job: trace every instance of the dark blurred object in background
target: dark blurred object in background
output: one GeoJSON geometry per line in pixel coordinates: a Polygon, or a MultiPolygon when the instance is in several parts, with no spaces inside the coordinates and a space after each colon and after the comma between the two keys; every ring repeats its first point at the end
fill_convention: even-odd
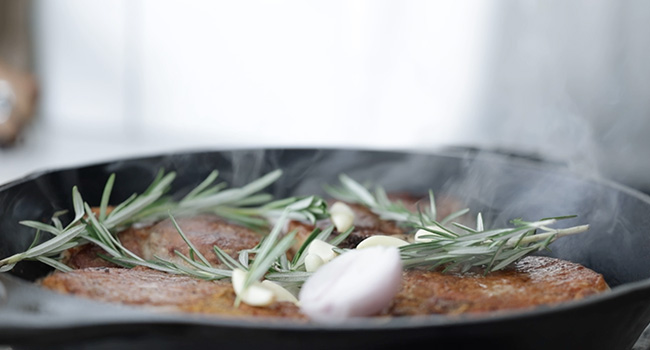
{"type": "Polygon", "coordinates": [[[29,73],[32,69],[29,24],[30,1],[16,0],[2,0],[0,4],[0,147],[6,147],[14,144],[18,138],[21,132],[32,118],[34,113],[37,91],[37,85],[34,77],[29,73]]]}

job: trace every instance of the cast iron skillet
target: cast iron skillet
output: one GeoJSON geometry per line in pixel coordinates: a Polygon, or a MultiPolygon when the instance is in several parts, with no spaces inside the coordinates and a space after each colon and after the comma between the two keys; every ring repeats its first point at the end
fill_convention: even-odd
{"type": "Polygon", "coordinates": [[[30,282],[48,273],[49,269],[37,263],[22,263],[9,274],[1,274],[0,344],[9,344],[16,348],[155,348],[162,349],[194,346],[244,349],[254,347],[291,349],[295,348],[326,349],[393,348],[418,344],[441,349],[476,349],[480,347],[507,349],[629,349],[650,320],[650,218],[650,198],[620,185],[571,174],[560,166],[478,152],[455,151],[427,154],[349,150],[271,149],[172,154],[138,159],[131,159],[36,174],[0,187],[0,258],[25,250],[35,233],[17,223],[24,219],[48,220],[55,211],[71,207],[71,187],[77,184],[84,198],[91,203],[98,203],[104,183],[111,172],[118,174],[112,202],[117,202],[145,188],[161,167],[179,174],[173,190],[181,194],[199,182],[213,169],[220,170],[222,178],[236,186],[246,183],[273,169],[282,168],[286,173],[270,191],[277,196],[320,193],[322,183],[336,183],[338,174],[344,172],[360,181],[368,180],[392,190],[422,193],[429,189],[456,196],[475,212],[482,211],[490,225],[502,225],[512,218],[536,219],[567,214],[577,214],[579,218],[569,220],[566,225],[589,223],[592,227],[587,233],[558,240],[546,254],[580,263],[601,273],[612,288],[611,292],[558,306],[480,316],[373,319],[355,320],[343,325],[299,324],[275,320],[237,320],[181,314],[163,314],[60,295],[41,289],[30,282]]]}

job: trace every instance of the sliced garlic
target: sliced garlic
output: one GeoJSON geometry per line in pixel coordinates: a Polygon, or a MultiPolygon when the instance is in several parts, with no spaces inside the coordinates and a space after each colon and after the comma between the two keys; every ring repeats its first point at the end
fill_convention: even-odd
{"type": "Polygon", "coordinates": [[[296,304],[298,303],[298,299],[290,292],[286,289],[278,284],[272,281],[268,280],[261,281],[262,286],[270,290],[274,293],[275,297],[275,301],[282,302],[284,301],[289,302],[296,304]]]}
{"type": "Polygon", "coordinates": [[[326,323],[334,323],[357,317],[372,316],[389,306],[400,288],[402,279],[402,264],[399,251],[396,247],[386,247],[376,246],[365,249],[348,251],[322,267],[307,279],[300,292],[299,298],[301,311],[314,321],[326,323]]]}
{"type": "Polygon", "coordinates": [[[308,254],[314,254],[319,256],[323,261],[325,263],[329,262],[337,256],[337,253],[332,249],[337,248],[330,244],[319,239],[314,239],[310,244],[307,250],[308,254]]]}
{"type": "Polygon", "coordinates": [[[320,267],[326,263],[323,260],[320,256],[316,254],[308,253],[305,258],[304,262],[305,264],[305,268],[307,272],[313,272],[317,270],[320,267]]]}
{"type": "Polygon", "coordinates": [[[383,235],[374,235],[365,239],[357,245],[356,249],[362,249],[371,247],[375,246],[394,247],[398,247],[410,244],[409,243],[401,239],[395,237],[383,235]]]}
{"type": "Polygon", "coordinates": [[[353,226],[355,216],[353,210],[346,204],[342,202],[335,202],[329,209],[331,221],[339,232],[344,232],[353,226]]]}
{"type": "Polygon", "coordinates": [[[240,298],[242,302],[252,306],[269,306],[275,299],[275,294],[269,289],[264,286],[259,282],[255,282],[245,289],[243,289],[246,276],[246,272],[240,269],[233,269],[231,278],[234,291],[240,298]]]}

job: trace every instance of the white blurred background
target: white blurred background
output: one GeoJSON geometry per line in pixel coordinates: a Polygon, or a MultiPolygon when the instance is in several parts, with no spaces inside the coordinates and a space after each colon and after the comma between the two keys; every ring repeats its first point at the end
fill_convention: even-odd
{"type": "Polygon", "coordinates": [[[16,146],[0,150],[0,184],[36,170],[137,155],[186,150],[266,146],[354,147],[427,151],[450,145],[506,150],[566,162],[578,171],[601,172],[606,176],[643,189],[650,189],[650,159],[645,154],[650,142],[650,2],[629,0],[525,1],[323,1],[259,0],[253,1],[45,0],[32,1],[30,22],[33,68],[40,85],[39,109],[35,120],[16,146]]]}

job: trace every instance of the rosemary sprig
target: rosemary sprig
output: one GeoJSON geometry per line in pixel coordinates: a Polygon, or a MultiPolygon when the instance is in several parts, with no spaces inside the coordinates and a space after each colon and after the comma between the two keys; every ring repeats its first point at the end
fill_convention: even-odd
{"type": "Polygon", "coordinates": [[[396,221],[425,232],[417,237],[419,241],[400,247],[404,267],[427,266],[431,268],[442,266],[447,270],[459,267],[463,272],[474,266],[482,266],[486,273],[502,269],[517,260],[536,251],[546,249],[550,243],[561,237],[586,231],[589,226],[585,225],[562,229],[556,229],[549,227],[562,219],[572,218],[573,216],[556,217],[533,222],[524,221],[520,219],[512,220],[514,227],[485,230],[482,215],[478,213],[476,230],[454,221],[470,210],[464,209],[451,214],[440,221],[436,220],[437,211],[433,191],[429,192],[430,207],[426,211],[412,212],[400,202],[391,201],[383,188],[377,187],[374,194],[362,185],[345,175],[340,175],[341,186],[337,187],[330,186],[325,189],[333,196],[339,199],[364,205],[382,218],[396,221]],[[455,226],[456,230],[450,228],[455,226]]]}
{"type": "Polygon", "coordinates": [[[141,194],[135,194],[116,206],[109,212],[108,205],[116,176],[111,175],[105,184],[97,216],[81,196],[76,186],[72,191],[74,218],[65,228],[57,217],[61,214],[55,213],[51,225],[36,221],[22,221],[21,224],[35,229],[39,232],[48,232],[54,236],[38,245],[36,241],[25,251],[0,260],[0,272],[10,271],[21,260],[38,260],[61,270],[70,270],[56,260],[60,253],[68,249],[82,244],[93,243],[99,246],[112,258],[132,263],[140,259],[120,245],[117,234],[120,230],[137,222],[161,220],[171,212],[175,215],[195,215],[201,213],[222,213],[226,218],[246,224],[253,223],[259,227],[276,217],[285,207],[290,210],[292,217],[313,222],[326,216],[326,204],[321,198],[313,196],[305,197],[294,197],[272,202],[270,195],[259,192],[277,180],[282,174],[281,170],[276,170],[240,188],[227,188],[224,183],[214,184],[218,174],[215,170],[200,184],[177,202],[166,196],[176,175],[174,172],[166,174],[161,170],[149,187],[141,194]],[[234,213],[227,216],[223,213],[234,213]]]}
{"type": "MultiPolygon", "coordinates": [[[[283,227],[287,219],[289,211],[287,209],[279,218],[276,224],[269,234],[262,240],[254,250],[255,257],[251,265],[245,260],[243,265],[250,266],[247,271],[242,290],[247,289],[251,284],[260,280],[264,277],[274,264],[278,263],[282,264],[281,256],[286,257],[287,251],[292,245],[297,231],[293,231],[281,238],[280,235],[283,227]]],[[[241,300],[239,294],[235,301],[235,306],[238,306],[241,300]]]]}
{"type": "Polygon", "coordinates": [[[208,260],[192,243],[182,230],[173,216],[169,213],[169,217],[179,234],[189,249],[189,257],[176,250],[173,252],[188,264],[186,265],[177,263],[155,256],[154,260],[146,261],[133,254],[129,254],[124,251],[120,254],[111,257],[101,256],[107,260],[128,268],[136,266],[142,266],[164,272],[175,274],[185,275],[196,278],[208,280],[217,280],[225,278],[229,278],[233,273],[229,270],[221,269],[213,267],[208,260]]]}
{"type": "Polygon", "coordinates": [[[325,185],[325,190],[333,197],[343,201],[364,205],[370,209],[382,219],[386,220],[390,220],[409,225],[419,225],[428,226],[440,224],[444,225],[469,212],[468,208],[463,209],[450,214],[439,222],[436,221],[437,213],[433,191],[429,191],[430,204],[428,208],[414,212],[410,210],[400,201],[394,201],[390,200],[385,190],[381,186],[376,186],[374,194],[365,187],[354,180],[345,174],[340,174],[339,179],[342,185],[338,186],[325,185]]]}
{"type": "MultiPolygon", "coordinates": [[[[473,266],[483,266],[485,273],[501,269],[530,253],[544,249],[557,238],[586,231],[589,225],[578,226],[564,229],[549,228],[559,220],[571,218],[574,216],[551,218],[535,222],[527,222],[519,219],[511,221],[515,227],[511,228],[485,230],[482,214],[477,215],[477,225],[475,229],[453,221],[468,212],[467,208],[451,214],[439,222],[436,218],[436,206],[433,192],[429,192],[430,206],[426,212],[411,212],[400,202],[391,201],[381,187],[377,188],[374,195],[364,187],[347,176],[341,175],[343,187],[329,187],[328,192],[339,199],[365,205],[384,219],[390,219],[426,231],[420,237],[424,242],[417,242],[400,247],[401,255],[405,269],[419,266],[436,267],[444,264],[446,270],[458,267],[465,271],[473,266]],[[456,227],[458,232],[451,230],[449,226],[456,227]]],[[[312,274],[305,271],[304,262],[306,249],[314,239],[324,240],[335,246],[341,242],[352,232],[353,228],[333,239],[329,238],[333,231],[333,226],[321,231],[317,228],[307,237],[291,261],[287,260],[285,254],[275,254],[287,250],[291,243],[287,241],[280,241],[277,232],[273,232],[255,249],[240,252],[239,261],[232,259],[215,247],[215,251],[222,261],[230,260],[229,267],[248,270],[249,284],[263,277],[289,287],[299,286],[312,274]],[[250,252],[256,254],[256,258],[265,263],[250,264],[249,257],[250,252]],[[279,247],[272,255],[270,247],[279,247]]]]}
{"type": "Polygon", "coordinates": [[[249,207],[219,206],[214,209],[214,213],[225,218],[255,229],[262,229],[268,227],[268,220],[277,221],[284,211],[288,210],[288,218],[294,220],[313,223],[320,219],[326,218],[328,214],[326,201],[320,197],[316,196],[307,196],[305,197],[292,197],[274,201],[255,207],[249,207]]]}
{"type": "Polygon", "coordinates": [[[231,269],[239,268],[247,272],[244,288],[263,278],[273,281],[287,288],[300,286],[312,274],[306,271],[304,262],[307,248],[314,239],[319,239],[335,245],[343,241],[352,231],[351,229],[333,238],[330,238],[335,229],[332,225],[323,230],[316,227],[302,243],[291,261],[287,257],[287,252],[294,242],[296,231],[290,232],[282,237],[280,233],[287,220],[291,219],[292,210],[289,206],[279,217],[273,229],[255,248],[239,251],[239,259],[235,260],[216,246],[214,248],[215,252],[220,260],[231,269]],[[252,254],[254,258],[250,258],[252,254]]]}
{"type": "MultiPolygon", "coordinates": [[[[242,289],[246,289],[255,282],[265,279],[274,281],[286,287],[300,286],[312,274],[305,271],[303,254],[311,241],[316,238],[327,240],[333,231],[333,226],[323,230],[315,229],[303,244],[291,262],[288,261],[286,253],[295,241],[296,230],[282,236],[282,231],[287,221],[291,218],[292,208],[288,206],[278,218],[270,233],[260,241],[258,245],[251,249],[246,249],[239,252],[239,259],[235,259],[226,253],[219,246],[212,246],[218,258],[228,269],[222,269],[213,267],[205,256],[203,256],[185,234],[172,215],[170,213],[170,218],[177,231],[189,248],[189,257],[175,250],[176,255],[182,258],[186,265],[180,264],[157,257],[152,261],[146,261],[135,256],[131,256],[125,251],[118,255],[104,257],[108,260],[125,267],[142,266],[161,271],[174,274],[180,274],[207,280],[217,280],[231,277],[233,269],[240,269],[246,271],[246,277],[242,289]]],[[[342,241],[352,230],[350,230],[330,240],[330,244],[342,241]]],[[[235,305],[239,305],[241,301],[240,296],[236,296],[235,305]]]]}
{"type": "Polygon", "coordinates": [[[531,253],[545,249],[558,238],[583,232],[588,229],[588,224],[564,229],[555,229],[548,227],[556,222],[561,218],[552,218],[546,220],[531,222],[516,220],[511,221],[516,227],[485,230],[474,230],[459,224],[455,225],[463,230],[466,234],[461,234],[456,237],[441,235],[437,229],[421,228],[431,233],[420,236],[422,239],[431,241],[410,244],[400,248],[405,268],[424,265],[433,268],[444,265],[446,270],[460,268],[463,272],[474,266],[485,267],[485,273],[502,269],[519,259],[531,253]]]}
{"type": "MultiPolygon", "coordinates": [[[[177,203],[166,196],[175,175],[160,173],[144,193],[132,196],[109,211],[108,206],[115,176],[108,177],[97,215],[83,199],[77,188],[73,188],[74,219],[65,228],[55,213],[51,225],[33,221],[26,221],[21,223],[37,230],[36,239],[25,252],[0,260],[0,271],[8,271],[20,260],[37,260],[64,271],[70,269],[55,259],[61,252],[81,244],[94,243],[106,252],[104,258],[127,267],[139,265],[166,272],[213,280],[231,277],[233,268],[246,271],[245,287],[263,278],[291,287],[299,286],[311,275],[304,266],[306,248],[315,239],[328,241],[335,246],[344,240],[354,229],[334,238],[330,238],[334,228],[314,229],[291,260],[285,255],[293,243],[295,232],[282,236],[280,231],[289,218],[313,222],[328,215],[324,199],[315,196],[295,197],[273,201],[270,196],[259,192],[278,178],[281,172],[275,171],[241,188],[227,189],[224,183],[215,184],[218,175],[215,171],[177,203]],[[215,268],[193,245],[176,222],[172,215],[191,215],[205,212],[211,212],[250,226],[261,227],[271,220],[276,221],[273,229],[256,247],[240,251],[235,260],[215,245],[214,252],[228,269],[215,268]],[[151,261],[145,261],[122,246],[116,235],[120,228],[145,220],[159,220],[169,215],[177,230],[189,248],[189,256],[175,252],[185,263],[175,263],[158,257],[151,261]],[[41,231],[50,233],[54,236],[45,242],[37,244],[41,231]]],[[[501,269],[530,253],[543,249],[559,237],[582,232],[588,229],[588,225],[557,229],[549,227],[567,216],[529,222],[519,219],[511,221],[515,227],[486,230],[481,213],[477,214],[476,229],[453,221],[469,211],[464,209],[438,221],[434,195],[429,191],[429,209],[412,212],[402,202],[390,200],[384,189],[378,186],[373,194],[363,186],[345,175],[341,175],[341,186],[326,188],[333,196],[346,201],[365,205],[385,220],[393,220],[421,231],[416,242],[400,247],[401,255],[405,267],[426,266],[432,268],[443,266],[447,270],[459,267],[463,272],[475,265],[484,267],[487,272],[501,269]]]]}

